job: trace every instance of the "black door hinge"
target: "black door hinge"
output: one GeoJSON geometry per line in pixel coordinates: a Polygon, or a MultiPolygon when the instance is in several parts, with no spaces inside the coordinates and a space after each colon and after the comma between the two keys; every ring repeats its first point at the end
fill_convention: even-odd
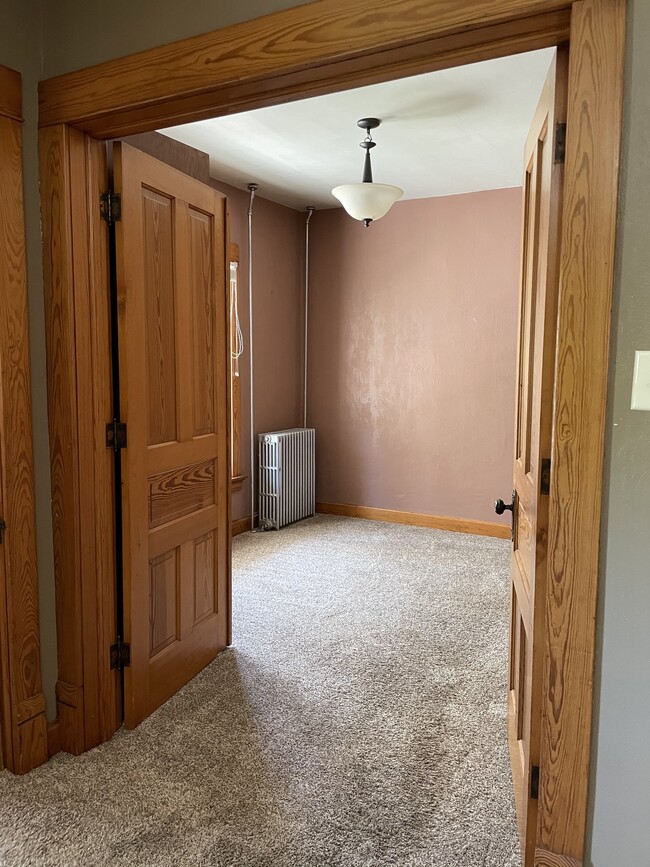
{"type": "Polygon", "coordinates": [[[566,123],[557,123],[555,129],[554,156],[554,163],[565,163],[566,145],[566,123]]]}
{"type": "Polygon", "coordinates": [[[6,522],[2,519],[0,517],[0,544],[2,544],[4,540],[4,533],[7,528],[6,522]]]}
{"type": "Polygon", "coordinates": [[[117,452],[121,449],[126,448],[127,444],[127,429],[126,424],[115,419],[106,425],[106,447],[112,449],[117,452]]]}
{"type": "Polygon", "coordinates": [[[540,770],[539,766],[532,766],[530,776],[530,795],[531,799],[538,800],[539,796],[539,790],[540,770]]]}
{"type": "Polygon", "coordinates": [[[117,669],[121,670],[126,667],[130,666],[130,644],[123,642],[119,635],[116,643],[110,647],[110,665],[111,669],[117,669]]]}
{"type": "Polygon", "coordinates": [[[541,464],[540,487],[540,493],[543,495],[549,495],[550,491],[551,469],[551,458],[543,458],[541,464]]]}
{"type": "Polygon", "coordinates": [[[121,219],[121,195],[110,191],[100,194],[100,217],[110,225],[121,219]]]}

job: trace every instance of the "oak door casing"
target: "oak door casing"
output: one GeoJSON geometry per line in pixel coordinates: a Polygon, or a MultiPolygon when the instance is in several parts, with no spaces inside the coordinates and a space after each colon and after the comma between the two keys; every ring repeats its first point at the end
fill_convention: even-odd
{"type": "Polygon", "coordinates": [[[24,773],[47,760],[45,704],[41,681],[32,430],[32,419],[22,160],[22,130],[20,121],[21,79],[18,73],[0,66],[0,489],[0,517],[6,524],[0,547],[0,764],[17,773],[24,773]]]}
{"type": "Polygon", "coordinates": [[[508,729],[515,796],[524,867],[532,867],[537,839],[537,785],[532,774],[539,773],[549,504],[548,489],[552,433],[553,391],[558,289],[560,216],[563,174],[560,154],[555,152],[556,137],[562,137],[557,125],[565,123],[568,51],[559,49],[549,71],[525,146],[524,163],[522,244],[515,412],[513,547],[511,566],[511,623],[509,676],[508,729]]]}
{"type": "Polygon", "coordinates": [[[229,333],[227,328],[226,241],[226,200],[222,194],[124,143],[114,144],[114,184],[122,199],[122,216],[116,230],[121,419],[127,424],[127,447],[122,453],[123,556],[125,640],[131,645],[131,665],[125,669],[125,721],[128,728],[136,726],[215,657],[228,644],[230,568],[229,333]]]}

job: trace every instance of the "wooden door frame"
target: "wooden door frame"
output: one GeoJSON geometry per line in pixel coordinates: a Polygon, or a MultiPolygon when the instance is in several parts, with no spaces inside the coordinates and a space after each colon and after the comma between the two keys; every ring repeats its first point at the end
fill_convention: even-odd
{"type": "Polygon", "coordinates": [[[101,445],[104,424],[110,417],[109,380],[102,357],[108,350],[108,321],[91,308],[107,287],[97,203],[101,158],[97,141],[571,41],[554,408],[546,619],[539,828],[535,867],[578,867],[583,861],[588,796],[592,694],[605,417],[623,81],[625,0],[355,0],[320,0],[40,83],[41,157],[47,305],[49,401],[59,619],[59,679],[65,663],[75,680],[68,683],[64,748],[87,749],[88,698],[114,722],[114,695],[98,686],[107,648],[85,641],[86,620],[103,622],[101,603],[110,605],[113,576],[107,556],[89,572],[82,568],[85,549],[97,551],[98,525],[110,534],[112,515],[109,495],[90,503],[81,480],[100,477],[110,491],[102,448],[89,446],[83,436],[101,445]],[[74,633],[71,612],[82,618],[74,633]],[[98,410],[92,427],[88,407],[98,410]]]}
{"type": "Polygon", "coordinates": [[[0,550],[0,661],[0,740],[5,767],[17,773],[24,773],[47,760],[45,704],[41,679],[32,434],[32,419],[22,160],[22,85],[20,73],[0,66],[0,329],[0,515],[7,524],[0,550]]]}

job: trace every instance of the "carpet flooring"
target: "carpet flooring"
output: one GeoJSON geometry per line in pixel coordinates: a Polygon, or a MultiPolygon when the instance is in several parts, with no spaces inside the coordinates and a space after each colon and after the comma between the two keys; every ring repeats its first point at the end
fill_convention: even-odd
{"type": "Polygon", "coordinates": [[[277,532],[245,534],[234,540],[234,645],[134,732],[120,731],[110,742],[78,758],[62,754],[24,778],[0,773],[0,864],[4,867],[155,867],[488,867],[516,867],[519,857],[505,726],[509,544],[502,540],[345,518],[318,516],[277,532]]]}

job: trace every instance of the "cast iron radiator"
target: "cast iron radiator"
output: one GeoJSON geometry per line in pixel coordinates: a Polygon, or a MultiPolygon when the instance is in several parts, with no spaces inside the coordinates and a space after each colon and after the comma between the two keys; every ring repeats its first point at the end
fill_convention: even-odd
{"type": "Polygon", "coordinates": [[[315,429],[302,428],[259,434],[259,526],[266,529],[278,529],[293,522],[315,514],[315,429]]]}

